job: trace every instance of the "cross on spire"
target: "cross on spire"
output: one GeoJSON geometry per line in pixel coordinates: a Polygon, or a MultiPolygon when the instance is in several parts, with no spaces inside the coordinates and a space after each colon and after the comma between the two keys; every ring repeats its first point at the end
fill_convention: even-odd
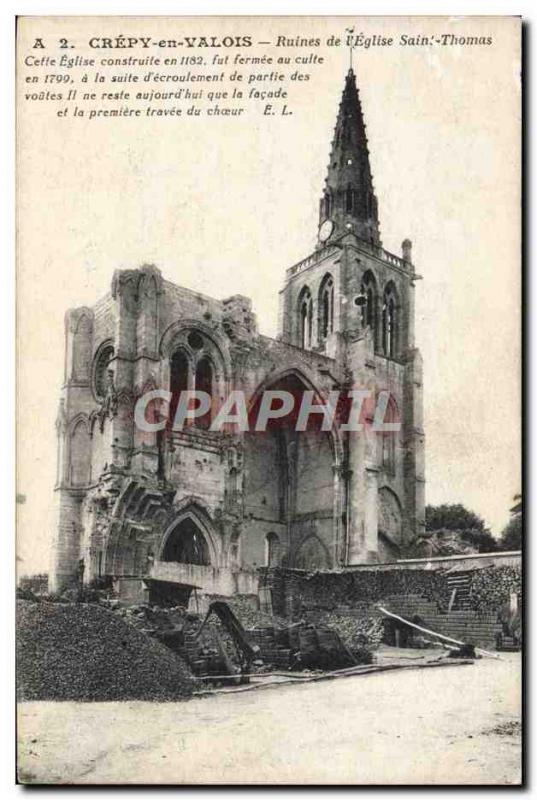
{"type": "Polygon", "coordinates": [[[354,28],[347,28],[345,29],[349,36],[347,37],[347,41],[349,49],[349,69],[352,70],[353,68],[353,51],[354,47],[353,40],[354,28]]]}

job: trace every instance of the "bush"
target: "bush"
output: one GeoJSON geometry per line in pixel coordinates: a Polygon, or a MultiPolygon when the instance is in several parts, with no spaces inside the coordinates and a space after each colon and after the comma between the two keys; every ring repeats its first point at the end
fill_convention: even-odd
{"type": "Polygon", "coordinates": [[[502,532],[500,543],[503,550],[510,551],[520,550],[522,546],[522,519],[520,514],[511,519],[502,532]]]}

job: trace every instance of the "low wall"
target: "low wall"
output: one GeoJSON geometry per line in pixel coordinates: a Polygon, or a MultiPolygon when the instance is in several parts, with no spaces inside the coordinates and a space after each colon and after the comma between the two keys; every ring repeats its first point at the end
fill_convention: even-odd
{"type": "Polygon", "coordinates": [[[334,610],[340,607],[352,608],[380,602],[389,597],[411,595],[433,602],[440,613],[447,613],[453,593],[452,577],[465,575],[467,584],[465,607],[483,615],[498,614],[504,605],[509,603],[513,595],[520,595],[522,582],[520,558],[519,554],[484,554],[480,557],[459,557],[435,560],[433,568],[427,566],[433,560],[416,560],[388,565],[370,565],[333,572],[317,572],[310,575],[304,571],[273,568],[260,569],[260,587],[271,594],[274,613],[296,619],[312,611],[321,610],[334,610]]]}
{"type": "Polygon", "coordinates": [[[368,571],[394,571],[417,570],[433,571],[438,570],[458,570],[469,571],[484,568],[490,566],[499,567],[506,566],[520,569],[522,561],[521,551],[505,551],[507,552],[466,554],[460,555],[410,559],[401,559],[395,562],[347,566],[343,569],[347,572],[368,571]]]}
{"type": "Polygon", "coordinates": [[[200,594],[231,596],[237,594],[258,594],[258,576],[257,571],[233,570],[229,568],[205,566],[172,562],[155,561],[152,567],[149,577],[180,584],[195,586],[200,594]]]}
{"type": "Polygon", "coordinates": [[[144,583],[142,578],[138,577],[120,577],[113,580],[112,586],[115,594],[119,600],[126,604],[148,602],[149,594],[147,587],[144,583]]]}
{"type": "Polygon", "coordinates": [[[37,574],[28,576],[24,575],[19,577],[18,582],[18,586],[22,589],[31,591],[37,595],[48,594],[48,574],[37,574]]]}

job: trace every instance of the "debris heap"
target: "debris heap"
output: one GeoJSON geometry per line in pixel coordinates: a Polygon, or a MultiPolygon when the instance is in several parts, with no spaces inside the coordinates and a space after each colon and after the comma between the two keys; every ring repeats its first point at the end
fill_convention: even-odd
{"type": "Polygon", "coordinates": [[[17,606],[18,628],[17,643],[18,695],[20,700],[68,700],[91,701],[134,700],[166,701],[183,699],[191,695],[194,681],[186,665],[178,656],[159,642],[125,622],[116,614],[95,604],[33,603],[19,600],[17,606]]]}

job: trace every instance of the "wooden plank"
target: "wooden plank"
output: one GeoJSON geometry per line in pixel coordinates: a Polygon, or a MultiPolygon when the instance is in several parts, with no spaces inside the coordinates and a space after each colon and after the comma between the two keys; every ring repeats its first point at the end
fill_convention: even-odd
{"type": "Polygon", "coordinates": [[[299,679],[295,679],[255,684],[250,683],[239,687],[198,692],[194,692],[194,696],[207,695],[275,688],[292,684],[314,682],[339,678],[346,678],[383,672],[397,670],[422,669],[438,667],[462,666],[475,663],[470,659],[451,659],[446,658],[436,661],[412,664],[401,664],[367,665],[332,672],[322,673],[312,676],[305,676],[299,679]]]}
{"type": "MultiPolygon", "coordinates": [[[[432,636],[461,646],[463,646],[467,643],[425,628],[414,623],[398,615],[391,612],[379,605],[375,606],[385,614],[390,617],[392,617],[414,628],[432,636]]],[[[485,655],[500,660],[504,660],[496,654],[481,648],[475,647],[476,651],[485,655]]]]}

